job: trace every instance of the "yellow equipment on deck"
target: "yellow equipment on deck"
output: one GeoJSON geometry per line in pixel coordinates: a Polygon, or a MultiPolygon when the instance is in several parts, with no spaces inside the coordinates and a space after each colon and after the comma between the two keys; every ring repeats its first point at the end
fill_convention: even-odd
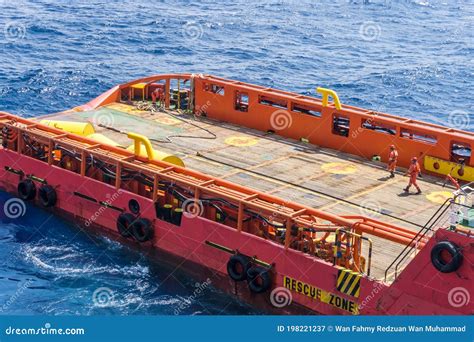
{"type": "MultiPolygon", "coordinates": [[[[102,134],[96,133],[94,127],[91,123],[85,122],[62,121],[54,120],[41,120],[40,123],[47,126],[56,128],[75,134],[87,137],[105,145],[125,148],[113,140],[102,134]]],[[[150,140],[146,137],[142,135],[134,133],[129,133],[126,135],[134,141],[134,144],[128,147],[127,150],[135,153],[135,155],[152,160],[162,161],[182,167],[185,167],[184,162],[177,156],[153,149],[150,140]]]]}
{"type": "Polygon", "coordinates": [[[92,124],[87,122],[60,121],[56,120],[41,120],[40,123],[47,126],[52,127],[83,136],[88,136],[95,133],[95,130],[92,124]]]}
{"type": "Polygon", "coordinates": [[[450,161],[448,161],[430,156],[424,156],[424,168],[429,171],[443,175],[451,174],[454,178],[470,182],[474,181],[474,168],[469,166],[461,166],[461,164],[450,161]],[[462,168],[463,171],[462,174],[458,171],[462,168]]]}
{"type": "Polygon", "coordinates": [[[89,135],[86,137],[94,140],[102,144],[117,147],[122,147],[122,148],[124,147],[113,140],[102,134],[98,133],[94,133],[94,134],[89,135]]]}
{"type": "Polygon", "coordinates": [[[186,167],[184,163],[179,157],[160,151],[153,149],[151,143],[148,138],[142,135],[134,133],[128,133],[128,137],[134,140],[134,144],[128,147],[127,150],[135,153],[135,155],[152,160],[162,161],[182,167],[186,167]],[[141,149],[144,145],[145,150],[141,149]]]}

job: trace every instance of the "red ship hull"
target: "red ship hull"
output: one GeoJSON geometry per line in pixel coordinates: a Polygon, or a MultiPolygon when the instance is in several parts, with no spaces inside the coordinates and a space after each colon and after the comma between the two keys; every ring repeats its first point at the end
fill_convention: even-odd
{"type": "MultiPolygon", "coordinates": [[[[72,215],[77,220],[86,225],[93,225],[118,234],[116,224],[119,213],[111,208],[104,209],[97,203],[108,200],[112,207],[126,207],[129,200],[133,198],[139,202],[142,208],[142,217],[147,217],[154,222],[155,238],[149,245],[200,265],[213,269],[226,277],[226,266],[229,257],[228,253],[212,246],[217,245],[236,250],[244,254],[253,256],[274,266],[273,287],[284,287],[291,291],[294,302],[320,314],[331,315],[349,314],[388,315],[408,314],[413,315],[451,315],[472,313],[472,303],[456,308],[448,303],[448,293],[452,288],[469,286],[472,292],[472,284],[469,280],[473,263],[473,243],[465,241],[457,234],[441,230],[431,239],[392,285],[365,278],[361,279],[359,298],[365,298],[364,301],[339,293],[335,285],[338,272],[338,268],[327,262],[316,260],[298,251],[287,249],[283,246],[244,232],[239,232],[234,229],[201,217],[191,217],[185,214],[179,227],[170,223],[155,219],[155,208],[152,201],[120,189],[118,195],[115,187],[90,179],[85,180],[78,174],[39,162],[11,151],[2,150],[0,161],[0,187],[11,193],[16,193],[16,185],[19,181],[19,176],[5,169],[12,168],[47,181],[58,190],[58,202],[54,210],[72,215]],[[429,252],[436,241],[447,239],[460,245],[465,252],[465,261],[455,275],[446,275],[438,273],[431,264],[429,252]],[[92,224],[89,218],[94,218],[92,224]]],[[[268,294],[253,294],[245,293],[244,297],[272,306],[268,294]]]]}
{"type": "MultiPolygon", "coordinates": [[[[430,218],[418,232],[363,214],[365,206],[358,205],[360,215],[346,208],[335,212],[328,208],[347,202],[345,198],[319,192],[326,204],[303,205],[298,202],[306,199],[301,193],[294,202],[273,195],[281,184],[299,190],[290,180],[301,167],[303,177],[294,177],[311,181],[319,177],[330,193],[346,174],[354,173],[340,187],[344,195],[352,183],[361,181],[366,171],[377,177],[380,170],[359,170],[346,160],[358,155],[360,168],[369,159],[382,161],[389,143],[405,152],[399,158],[399,166],[406,168],[414,161],[423,159],[421,170],[433,176],[446,176],[467,182],[474,181],[474,158],[469,157],[474,140],[472,133],[362,109],[342,104],[334,91],[323,88],[316,90],[323,95],[322,101],[315,98],[206,75],[170,74],[149,77],[117,86],[87,104],[54,116],[62,121],[39,122],[0,112],[0,188],[99,231],[104,230],[137,242],[138,248],[153,248],[213,270],[227,279],[228,288],[250,301],[286,313],[291,302],[312,312],[327,315],[441,315],[470,314],[474,313],[472,270],[474,261],[472,212],[474,188],[466,184],[452,199],[450,191],[445,201],[437,202],[442,196],[436,191],[426,196],[438,204],[444,203],[433,216],[427,214],[434,207],[404,193],[404,206],[392,202],[402,200],[401,195],[384,196],[384,192],[398,181],[370,182],[348,197],[368,196],[367,188],[380,190],[378,194],[392,210],[398,210],[399,220],[408,210],[412,216],[423,211],[430,218]],[[154,132],[156,122],[173,127],[184,121],[195,130],[197,124],[183,118],[186,114],[209,125],[222,123],[231,132],[251,129],[246,136],[221,136],[224,146],[216,142],[205,150],[229,150],[228,158],[241,151],[226,149],[229,145],[245,147],[261,140],[262,146],[241,158],[255,158],[268,145],[280,139],[297,139],[273,145],[269,150],[287,149],[283,159],[293,156],[295,150],[304,148],[295,140],[341,152],[321,155],[324,161],[333,161],[320,166],[321,174],[307,178],[308,170],[318,162],[313,149],[297,163],[281,164],[289,179],[274,179],[273,188],[260,191],[209,175],[207,166],[200,171],[185,167],[180,159],[155,150],[149,138],[136,132],[125,132],[118,127],[109,127],[96,120],[101,110],[122,123],[122,129],[133,127],[140,133],[154,132]],[[372,258],[372,238],[379,244],[378,257],[372,258]],[[184,210],[190,200],[198,212],[184,210]],[[371,273],[372,259],[376,263],[377,279],[371,273]],[[454,220],[445,220],[449,213],[454,214],[454,220]],[[122,139],[121,145],[110,137],[122,139]],[[256,130],[262,134],[253,140],[256,130]],[[134,145],[124,149],[131,139],[134,145]],[[337,199],[329,204],[327,198],[337,199]]],[[[172,130],[172,137],[206,139],[202,136],[177,134],[172,130]]],[[[178,144],[176,152],[190,148],[189,144],[178,144]]],[[[260,158],[260,166],[268,164],[260,158]]]]}

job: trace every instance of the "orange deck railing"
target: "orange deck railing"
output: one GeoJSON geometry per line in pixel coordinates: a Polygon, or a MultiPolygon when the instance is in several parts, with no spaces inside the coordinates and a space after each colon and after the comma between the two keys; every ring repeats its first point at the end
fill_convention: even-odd
{"type": "Polygon", "coordinates": [[[138,83],[147,83],[162,82],[166,89],[165,106],[169,109],[171,88],[185,80],[191,94],[190,109],[195,114],[263,131],[271,131],[282,136],[299,140],[303,139],[312,144],[337,150],[368,158],[380,156],[383,162],[388,159],[389,145],[394,144],[399,151],[399,166],[408,167],[412,156],[425,160],[420,166],[437,176],[446,174],[451,171],[455,171],[452,175],[456,178],[467,181],[474,181],[474,157],[457,155],[456,148],[471,151],[474,144],[474,133],[438,125],[338,103],[337,93],[335,101],[331,102],[312,97],[207,75],[181,74],[166,74],[148,77],[117,86],[84,106],[78,107],[78,110],[92,109],[106,104],[123,100],[123,91],[138,83]],[[463,169],[459,164],[462,158],[463,169]]]}
{"type": "MultiPolygon", "coordinates": [[[[198,200],[201,196],[217,196],[233,203],[238,207],[236,228],[241,231],[244,223],[244,209],[251,209],[262,213],[282,222],[288,231],[294,226],[305,227],[315,227],[319,225],[314,219],[330,222],[337,227],[353,228],[358,233],[366,233],[402,244],[409,244],[416,233],[410,230],[364,217],[339,216],[282,199],[195,171],[159,161],[151,160],[138,156],[124,149],[98,143],[88,138],[69,133],[9,114],[0,112],[0,128],[7,128],[10,132],[14,131],[16,140],[9,143],[17,153],[25,154],[24,145],[20,137],[26,134],[34,141],[45,146],[48,154],[46,162],[54,168],[54,162],[53,151],[55,146],[63,146],[74,149],[81,156],[81,160],[86,161],[87,157],[92,156],[115,167],[117,171],[117,176],[115,180],[115,187],[120,189],[122,185],[121,174],[120,170],[126,169],[141,172],[152,178],[153,182],[152,200],[156,201],[159,193],[159,181],[165,181],[172,182],[192,190],[198,200]]],[[[86,178],[86,164],[82,161],[79,173],[86,178]]],[[[286,234],[286,247],[290,242],[290,234],[286,234]]]]}
{"type": "MultiPolygon", "coordinates": [[[[343,104],[338,110],[333,102],[325,106],[322,101],[316,98],[224,79],[211,76],[195,77],[195,104],[197,112],[203,108],[208,117],[264,131],[271,130],[280,135],[299,140],[303,138],[316,145],[330,148],[369,158],[379,154],[384,161],[388,156],[390,144],[395,144],[399,150],[399,165],[407,167],[412,157],[432,156],[447,161],[457,161],[452,152],[455,145],[471,149],[474,144],[474,133],[383,113],[359,108],[343,104]],[[245,107],[239,106],[243,97],[245,101],[245,107]]],[[[474,158],[467,157],[465,161],[468,166],[474,166],[474,158]]]]}

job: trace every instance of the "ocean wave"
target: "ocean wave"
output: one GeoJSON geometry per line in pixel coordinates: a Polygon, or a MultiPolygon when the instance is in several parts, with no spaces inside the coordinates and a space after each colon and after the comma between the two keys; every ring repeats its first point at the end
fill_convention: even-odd
{"type": "Polygon", "coordinates": [[[37,269],[49,272],[54,275],[70,276],[107,274],[109,275],[136,276],[145,275],[149,273],[149,267],[138,265],[124,266],[120,266],[112,264],[99,264],[92,255],[77,248],[65,245],[61,246],[40,245],[38,246],[25,245],[23,249],[26,261],[32,263],[37,269]]]}

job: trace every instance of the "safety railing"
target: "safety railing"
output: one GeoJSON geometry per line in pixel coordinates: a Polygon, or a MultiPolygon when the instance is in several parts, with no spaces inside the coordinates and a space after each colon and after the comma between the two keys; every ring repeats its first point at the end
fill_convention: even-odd
{"type": "MultiPolygon", "coordinates": [[[[150,197],[155,203],[159,200],[158,195],[162,190],[161,183],[178,184],[192,199],[208,201],[217,198],[226,203],[236,214],[235,224],[231,225],[240,232],[244,230],[244,225],[249,218],[261,220],[270,217],[278,223],[285,232],[283,243],[286,249],[290,248],[293,227],[325,231],[324,223],[331,223],[334,227],[333,232],[342,227],[348,232],[353,231],[361,240],[364,233],[402,244],[410,244],[416,237],[414,232],[409,233],[406,229],[364,217],[340,216],[291,202],[195,171],[144,157],[124,149],[99,143],[94,140],[69,133],[5,113],[0,113],[0,126],[2,133],[3,148],[29,157],[25,144],[30,145],[34,140],[36,149],[43,148],[43,157],[39,160],[55,167],[55,150],[60,147],[73,151],[79,164],[77,173],[87,178],[88,161],[101,162],[111,166],[116,172],[110,185],[120,189],[126,180],[122,179],[122,172],[134,172],[147,178],[150,197]]],[[[350,245],[350,250],[359,258],[360,248],[350,245]]],[[[369,255],[369,273],[371,260],[371,241],[369,255]]],[[[361,269],[361,263],[356,266],[361,269]]]]}
{"type": "MultiPolygon", "coordinates": [[[[87,104],[78,108],[84,110],[96,108],[109,103],[119,101],[121,92],[139,84],[149,84],[160,81],[165,82],[165,107],[169,109],[172,98],[171,90],[172,82],[178,80],[178,89],[181,80],[189,81],[189,109],[195,113],[201,113],[213,118],[264,131],[277,128],[276,134],[297,139],[302,139],[313,144],[336,149],[357,155],[370,158],[375,155],[384,155],[390,144],[394,144],[406,153],[399,155],[399,165],[408,167],[413,156],[433,156],[445,162],[451,161],[453,144],[459,144],[471,150],[474,146],[474,133],[435,124],[342,104],[335,92],[329,89],[318,88],[317,92],[322,94],[322,99],[208,75],[196,74],[164,74],[139,79],[117,86],[87,104]],[[333,121],[340,117],[347,121],[348,131],[343,136],[334,130],[333,121]],[[240,104],[242,94],[246,95],[246,103],[243,108],[240,104]],[[280,120],[292,124],[284,124],[280,127],[280,120]],[[242,116],[242,110],[248,114],[242,116]]],[[[474,167],[474,158],[467,158],[465,167],[474,167]]],[[[428,170],[434,174],[445,174],[440,170],[428,170]]],[[[177,95],[180,104],[180,91],[177,95]]]]}
{"type": "MultiPolygon", "coordinates": [[[[402,152],[398,160],[399,166],[408,167],[412,157],[433,156],[448,163],[451,159],[455,143],[469,149],[474,148],[474,133],[434,124],[351,106],[341,102],[335,92],[329,89],[318,88],[317,92],[322,94],[322,99],[284,91],[207,75],[195,76],[195,99],[196,109],[205,108],[207,117],[263,131],[270,130],[282,136],[308,142],[320,146],[346,152],[368,158],[380,154],[384,161],[390,145],[395,144],[402,152]],[[246,105],[243,110],[238,102],[240,97],[235,94],[246,94],[246,105]],[[216,95],[213,88],[218,88],[223,91],[216,95]],[[336,126],[338,122],[343,122],[338,129],[336,126]],[[242,111],[247,113],[242,116],[242,111]],[[328,101],[331,96],[332,102],[328,101]]],[[[466,167],[474,167],[474,158],[466,158],[466,167]]],[[[441,169],[432,171],[434,175],[444,174],[441,169]]]]}
{"type": "Polygon", "coordinates": [[[342,247],[345,246],[345,251],[352,253],[348,256],[348,260],[353,260],[353,267],[349,267],[349,265],[345,265],[346,268],[354,268],[357,272],[370,276],[371,272],[372,259],[373,243],[371,239],[361,235],[339,227],[336,232],[333,265],[339,265],[338,259],[342,258],[342,247]],[[368,245],[367,262],[362,259],[361,251],[362,249],[362,241],[366,241],[368,245]],[[365,271],[365,266],[367,266],[367,271],[365,271]]]}
{"type": "Polygon", "coordinates": [[[434,232],[439,226],[441,222],[451,205],[454,199],[450,198],[444,202],[430,218],[424,226],[418,232],[413,238],[411,242],[407,245],[385,270],[384,276],[384,280],[388,281],[389,276],[389,272],[394,268],[394,278],[396,279],[400,270],[406,265],[405,261],[406,262],[411,254],[415,252],[418,248],[420,243],[425,239],[430,232],[434,232]]]}
{"type": "MultiPolygon", "coordinates": [[[[67,146],[73,149],[82,156],[81,160],[85,161],[87,156],[93,156],[114,165],[118,171],[126,167],[138,172],[145,172],[157,181],[161,179],[182,184],[187,187],[194,189],[194,193],[213,196],[217,195],[235,203],[238,207],[238,222],[237,227],[242,227],[245,209],[259,210],[266,213],[274,214],[282,220],[288,230],[295,224],[306,227],[314,227],[319,225],[309,217],[313,217],[327,221],[339,226],[351,228],[357,223],[357,230],[362,233],[367,233],[399,243],[404,244],[408,243],[412,236],[407,236],[405,230],[399,226],[401,237],[394,234],[394,226],[378,221],[365,219],[361,217],[353,219],[347,218],[291,202],[195,171],[169,164],[163,161],[151,160],[120,148],[102,144],[94,140],[69,133],[28,120],[5,113],[0,113],[0,127],[7,127],[10,132],[16,132],[16,151],[21,153],[23,140],[18,138],[26,134],[32,137],[35,141],[44,142],[48,147],[47,160],[50,165],[53,159],[53,146],[57,144],[67,146]]],[[[81,176],[85,176],[85,163],[81,162],[81,176]]],[[[115,184],[118,188],[121,182],[119,172],[115,184]]],[[[154,195],[159,190],[155,188],[154,195]]],[[[285,243],[288,247],[289,240],[285,243]]]]}

